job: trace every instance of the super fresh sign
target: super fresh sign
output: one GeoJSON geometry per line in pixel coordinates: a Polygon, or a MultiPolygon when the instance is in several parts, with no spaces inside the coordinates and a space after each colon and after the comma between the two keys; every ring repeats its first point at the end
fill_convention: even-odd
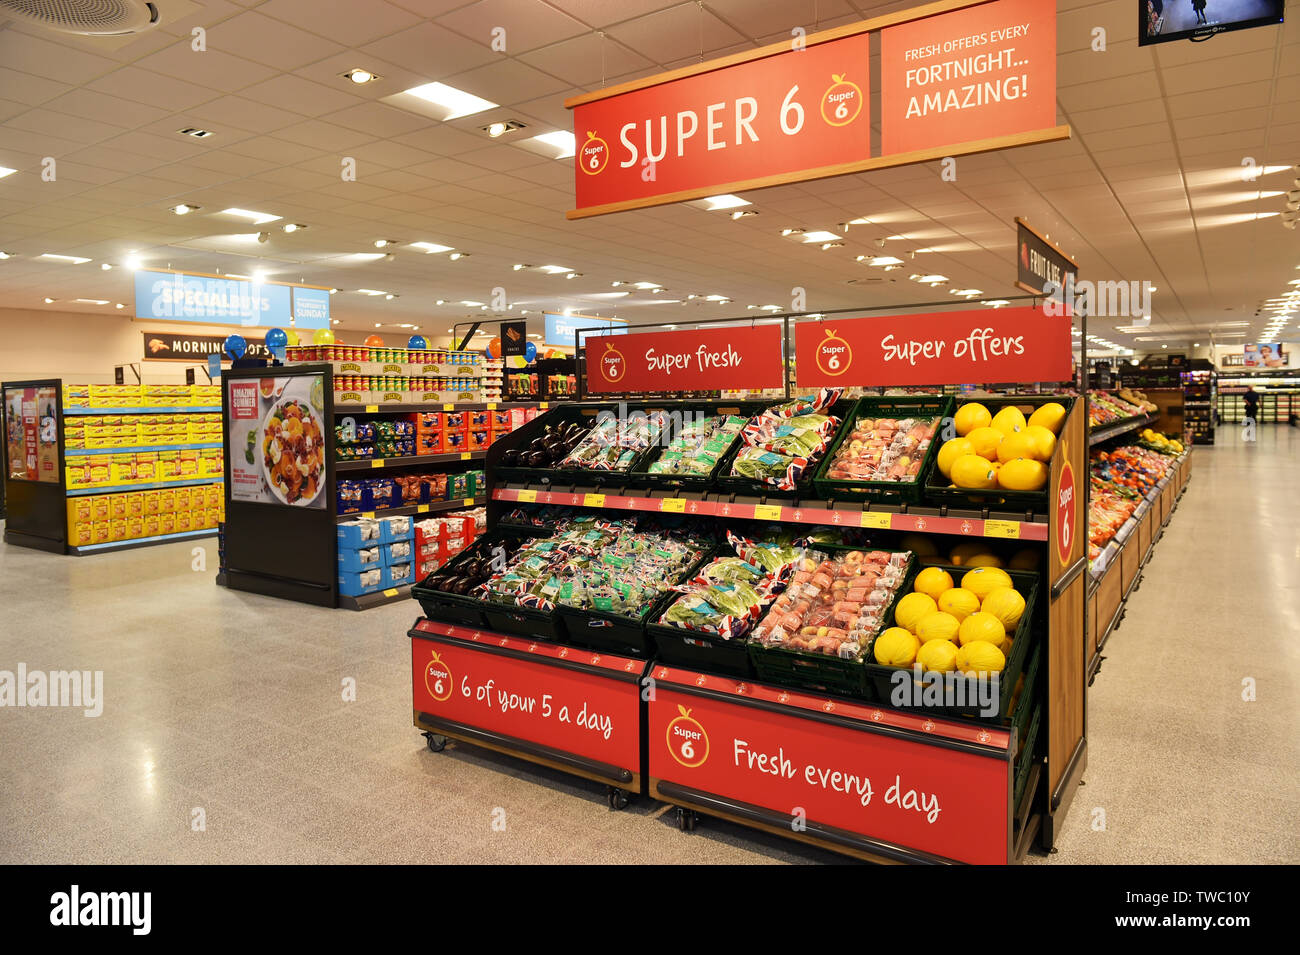
{"type": "Polygon", "coordinates": [[[135,314],[137,318],[219,324],[236,324],[246,327],[296,327],[300,329],[326,328],[330,325],[328,294],[326,290],[293,287],[289,285],[179,273],[140,270],[135,273],[135,314]]]}

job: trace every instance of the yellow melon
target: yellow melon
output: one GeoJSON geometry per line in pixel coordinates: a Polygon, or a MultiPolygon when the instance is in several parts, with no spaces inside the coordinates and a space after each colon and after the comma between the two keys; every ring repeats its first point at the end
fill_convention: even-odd
{"type": "Polygon", "coordinates": [[[944,592],[953,588],[954,584],[950,573],[936,567],[928,567],[918,573],[913,584],[913,590],[920,593],[925,593],[937,601],[944,592]]]}
{"type": "Polygon", "coordinates": [[[941,595],[937,602],[939,610],[948,614],[961,621],[973,613],[979,612],[982,608],[980,600],[971,592],[961,588],[954,587],[941,595]]]}
{"type": "Polygon", "coordinates": [[[1028,425],[1040,425],[1052,431],[1058,437],[1066,416],[1066,410],[1061,404],[1054,402],[1049,402],[1034,410],[1028,420],[1028,425]]]}
{"type": "Polygon", "coordinates": [[[957,668],[961,673],[984,676],[1002,672],[1006,664],[1006,657],[998,647],[984,641],[974,641],[962,646],[958,651],[955,662],[957,668]]]}
{"type": "MultiPolygon", "coordinates": [[[[1004,437],[1003,432],[990,426],[977,428],[966,436],[972,444],[975,454],[983,457],[990,461],[997,461],[997,449],[1004,437]]],[[[954,461],[954,470],[956,465],[954,461]]]]}
{"type": "Polygon", "coordinates": [[[937,604],[929,595],[921,593],[910,593],[900,599],[895,608],[895,622],[899,626],[915,633],[918,622],[924,617],[937,611],[937,604]]]}
{"type": "Polygon", "coordinates": [[[937,466],[944,477],[951,477],[951,471],[954,461],[959,457],[975,453],[974,446],[968,438],[958,437],[945,442],[940,448],[937,455],[937,466]]]}
{"type": "Polygon", "coordinates": [[[925,616],[918,621],[914,632],[919,641],[923,644],[936,640],[946,640],[955,644],[958,638],[961,623],[956,617],[944,612],[935,612],[925,616]]]}
{"type": "Polygon", "coordinates": [[[960,587],[971,592],[982,601],[992,590],[1001,587],[1014,587],[1011,578],[1005,571],[996,567],[984,566],[973,569],[962,576],[960,587]]]}
{"type": "Polygon", "coordinates": [[[984,405],[977,402],[971,402],[961,406],[957,411],[954,417],[955,430],[959,436],[966,436],[973,430],[991,425],[992,416],[984,405]]]}
{"type": "Polygon", "coordinates": [[[922,645],[917,653],[916,660],[925,670],[941,672],[953,672],[956,668],[958,649],[953,643],[945,640],[934,640],[922,645]]]}
{"type": "Polygon", "coordinates": [[[991,426],[1005,435],[1016,433],[1024,430],[1027,423],[1022,412],[1014,406],[1005,406],[993,417],[991,426]]]}
{"type": "Polygon", "coordinates": [[[957,487],[965,489],[991,489],[997,485],[997,471],[986,457],[974,454],[968,454],[957,458],[952,467],[951,479],[957,487]]]}
{"type": "Polygon", "coordinates": [[[884,665],[910,667],[915,661],[920,642],[915,635],[900,627],[891,627],[882,632],[875,640],[873,654],[876,662],[884,665]]]}

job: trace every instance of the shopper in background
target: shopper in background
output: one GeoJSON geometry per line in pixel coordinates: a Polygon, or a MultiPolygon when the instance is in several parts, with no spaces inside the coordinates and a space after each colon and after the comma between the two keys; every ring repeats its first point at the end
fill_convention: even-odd
{"type": "Polygon", "coordinates": [[[1257,423],[1257,411],[1259,403],[1259,395],[1252,386],[1249,386],[1244,399],[1246,418],[1251,421],[1257,423]]]}
{"type": "Polygon", "coordinates": [[[1197,24],[1208,24],[1208,20],[1205,12],[1206,0],[1192,0],[1192,6],[1197,15],[1197,24]]]}

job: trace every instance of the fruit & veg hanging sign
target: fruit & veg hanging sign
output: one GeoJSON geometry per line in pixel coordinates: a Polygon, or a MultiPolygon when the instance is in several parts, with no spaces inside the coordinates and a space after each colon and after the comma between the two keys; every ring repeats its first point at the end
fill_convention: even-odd
{"type": "Polygon", "coordinates": [[[804,180],[809,169],[851,162],[870,154],[869,80],[870,35],[862,34],[799,49],[787,44],[777,54],[587,102],[574,108],[576,198],[579,211],[627,201],[653,199],[643,205],[711,195],[744,184],[752,186],[765,179],[804,180]]]}
{"type": "MultiPolygon", "coordinates": [[[[639,766],[639,679],[644,663],[628,660],[633,669],[625,671],[622,658],[593,653],[480,631],[484,650],[438,641],[436,632],[412,641],[413,708],[430,715],[586,757],[613,766],[635,769],[639,766]],[[547,666],[553,657],[587,665],[595,655],[595,666],[612,671],[610,677],[563,666],[547,666]],[[504,640],[511,650],[537,653],[536,661],[492,652],[490,648],[504,640]]],[[[472,637],[474,632],[452,627],[461,636],[472,637]]]]}
{"type": "Polygon", "coordinates": [[[649,392],[782,388],[783,354],[782,328],[778,325],[748,327],[735,325],[723,328],[655,333],[584,336],[587,367],[587,390],[594,393],[649,392]]]}
{"type": "Polygon", "coordinates": [[[1055,4],[1037,0],[937,0],[926,5],[807,35],[797,29],[789,40],[571,98],[564,105],[573,110],[575,207],[566,214],[572,219],[1066,138],[1070,127],[1055,125],[1055,4]],[[871,35],[882,33],[881,148],[872,155],[871,35]]]}
{"type": "Polygon", "coordinates": [[[1008,765],[1003,754],[983,755],[805,718],[792,708],[787,712],[677,692],[661,681],[649,705],[650,777],[829,826],[960,861],[981,864],[1006,864],[1008,852],[1008,765]]]}
{"type": "Polygon", "coordinates": [[[945,385],[973,381],[1012,383],[1068,380],[1071,376],[1070,318],[1063,316],[1046,316],[1037,308],[975,310],[824,321],[807,321],[796,324],[797,381],[800,387],[890,385],[945,385]]]}

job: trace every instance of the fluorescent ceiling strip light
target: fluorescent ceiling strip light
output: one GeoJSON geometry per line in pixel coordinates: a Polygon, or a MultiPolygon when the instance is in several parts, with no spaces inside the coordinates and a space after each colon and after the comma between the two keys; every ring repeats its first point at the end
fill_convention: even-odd
{"type": "Polygon", "coordinates": [[[259,225],[269,222],[280,220],[281,216],[264,213],[232,207],[222,210],[221,214],[234,216],[249,219],[255,224],[259,225]]]}
{"type": "Polygon", "coordinates": [[[48,259],[57,261],[70,262],[74,264],[83,264],[92,260],[90,258],[60,254],[50,253],[42,253],[38,258],[48,259]]]}
{"type": "Polygon", "coordinates": [[[453,247],[442,245],[435,243],[423,241],[419,241],[410,243],[411,247],[420,249],[427,254],[439,253],[452,251],[453,247]]]}
{"type": "Polygon", "coordinates": [[[448,110],[443,119],[447,121],[478,113],[499,106],[496,103],[439,82],[433,82],[405,90],[404,92],[448,110]]]}
{"type": "Polygon", "coordinates": [[[565,131],[558,131],[536,135],[530,138],[549,146],[559,149],[559,154],[554,158],[561,159],[570,158],[576,154],[576,141],[573,133],[565,131]]]}
{"type": "Polygon", "coordinates": [[[701,201],[709,203],[709,211],[715,211],[728,209],[751,205],[749,201],[734,195],[728,194],[718,195],[718,196],[707,197],[701,201]]]}

